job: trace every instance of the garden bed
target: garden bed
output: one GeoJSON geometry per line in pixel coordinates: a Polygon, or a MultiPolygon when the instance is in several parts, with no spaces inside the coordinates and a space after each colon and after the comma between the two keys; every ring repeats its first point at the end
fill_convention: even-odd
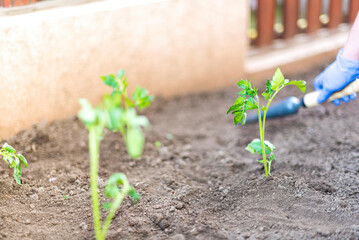
{"type": "MultiPolygon", "coordinates": [[[[262,164],[256,163],[255,156],[243,150],[251,140],[259,136],[257,125],[234,127],[232,116],[225,114],[236,97],[237,89],[233,88],[217,92],[180,97],[170,100],[157,99],[146,113],[152,125],[152,130],[147,133],[147,140],[143,156],[137,162],[128,157],[120,135],[107,132],[101,144],[100,175],[100,188],[104,187],[106,179],[114,172],[124,172],[141,195],[139,203],[134,206],[128,198],[120,207],[109,232],[108,239],[322,239],[359,239],[359,234],[359,100],[338,107],[328,103],[313,109],[301,109],[299,114],[282,119],[268,121],[266,137],[277,147],[276,153],[277,161],[272,168],[272,177],[265,179],[262,164]],[[161,147],[155,147],[155,141],[161,141],[161,147]]],[[[23,186],[18,186],[12,179],[12,171],[4,164],[0,164],[0,239],[94,239],[89,183],[89,161],[86,130],[77,118],[73,118],[48,124],[44,122],[35,126],[30,130],[21,132],[7,141],[26,156],[29,162],[29,168],[23,171],[23,186]]],[[[308,92],[313,90],[311,80],[324,68],[316,68],[287,78],[308,80],[308,92]]],[[[276,100],[292,95],[300,96],[301,92],[294,87],[287,87],[276,100]]]]}

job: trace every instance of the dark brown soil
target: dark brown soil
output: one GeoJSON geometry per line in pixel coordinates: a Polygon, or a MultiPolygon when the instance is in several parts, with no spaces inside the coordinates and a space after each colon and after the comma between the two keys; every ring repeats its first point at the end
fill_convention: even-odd
{"type": "MultiPolygon", "coordinates": [[[[359,239],[359,100],[338,107],[328,103],[313,109],[303,109],[295,116],[268,121],[266,137],[276,146],[277,161],[273,166],[272,177],[266,179],[261,165],[255,161],[256,156],[244,151],[245,146],[254,138],[258,137],[257,125],[234,127],[231,116],[225,113],[236,97],[237,88],[233,88],[217,92],[194,95],[167,100],[158,99],[146,114],[152,123],[152,131],[147,133],[147,141],[143,157],[137,162],[129,158],[119,135],[107,132],[101,146],[100,187],[104,187],[106,179],[114,172],[124,172],[142,196],[140,202],[134,206],[128,198],[119,209],[109,232],[108,239],[300,239],[359,239]],[[159,149],[154,146],[155,140],[163,143],[159,149]],[[172,134],[173,140],[167,135],[172,134]]],[[[26,156],[29,161],[29,168],[23,171],[23,186],[17,186],[12,179],[12,172],[4,163],[0,165],[0,239],[93,239],[92,213],[90,204],[87,132],[77,118],[73,118],[48,124],[42,123],[7,140],[12,145],[26,156]]],[[[319,68],[291,77],[308,80],[309,91],[313,90],[311,79],[323,69],[319,68]]],[[[301,96],[300,91],[292,87],[287,87],[287,91],[279,94],[278,99],[291,95],[301,96]]]]}

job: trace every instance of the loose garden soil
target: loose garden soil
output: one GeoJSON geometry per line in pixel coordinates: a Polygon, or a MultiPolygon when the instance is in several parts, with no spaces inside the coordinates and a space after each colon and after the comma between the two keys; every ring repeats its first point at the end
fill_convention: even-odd
{"type": "MultiPolygon", "coordinates": [[[[147,140],[143,157],[136,161],[129,158],[119,134],[107,132],[101,144],[100,188],[104,188],[106,179],[114,172],[124,172],[142,197],[136,206],[127,198],[118,211],[108,235],[108,239],[271,239],[359,239],[359,100],[337,107],[331,104],[325,104],[313,109],[301,109],[297,115],[268,121],[266,136],[277,148],[276,153],[277,161],[272,168],[272,177],[265,178],[263,168],[256,160],[257,155],[252,155],[244,150],[248,143],[259,136],[256,124],[234,127],[232,116],[226,114],[227,109],[235,101],[237,90],[234,86],[229,89],[216,92],[179,97],[169,100],[157,99],[146,113],[152,125],[152,129],[146,133],[147,140]],[[154,141],[161,141],[161,147],[155,147],[154,141]]],[[[49,123],[43,122],[6,140],[27,157],[30,166],[23,171],[23,186],[17,186],[12,178],[12,171],[4,163],[0,164],[0,239],[94,239],[89,186],[89,161],[87,139],[87,131],[75,116],[66,120],[49,123]]],[[[308,92],[313,90],[311,80],[324,68],[315,68],[288,78],[308,80],[308,92]]],[[[293,86],[279,94],[277,100],[292,95],[301,96],[301,92],[293,86]]]]}

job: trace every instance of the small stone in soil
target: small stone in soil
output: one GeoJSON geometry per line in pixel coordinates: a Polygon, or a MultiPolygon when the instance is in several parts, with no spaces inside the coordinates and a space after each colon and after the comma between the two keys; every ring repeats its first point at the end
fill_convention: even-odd
{"type": "Polygon", "coordinates": [[[45,191],[44,187],[39,187],[38,190],[38,192],[40,195],[44,193],[45,191]]]}
{"type": "Polygon", "coordinates": [[[87,230],[88,228],[87,224],[83,222],[80,224],[80,228],[83,230],[87,230]]]}
{"type": "Polygon", "coordinates": [[[186,239],[184,235],[180,234],[178,234],[174,235],[171,239],[172,240],[185,240],[186,239]]]}
{"type": "Polygon", "coordinates": [[[169,221],[165,220],[167,219],[163,219],[158,223],[160,224],[158,224],[161,229],[163,230],[169,227],[170,225],[169,221]]]}
{"type": "Polygon", "coordinates": [[[180,202],[178,203],[177,203],[175,207],[177,207],[175,208],[179,210],[184,208],[185,207],[184,203],[180,202]]]}
{"type": "Polygon", "coordinates": [[[273,177],[271,176],[269,176],[265,179],[268,183],[268,181],[272,181],[273,179],[273,177]]]}
{"type": "Polygon", "coordinates": [[[38,194],[34,193],[36,194],[31,195],[30,198],[34,200],[38,200],[39,196],[38,198],[38,194]]]}
{"type": "Polygon", "coordinates": [[[163,215],[160,213],[155,213],[157,214],[152,214],[154,215],[150,216],[151,222],[152,220],[155,224],[159,224],[162,219],[163,219],[163,215]]]}

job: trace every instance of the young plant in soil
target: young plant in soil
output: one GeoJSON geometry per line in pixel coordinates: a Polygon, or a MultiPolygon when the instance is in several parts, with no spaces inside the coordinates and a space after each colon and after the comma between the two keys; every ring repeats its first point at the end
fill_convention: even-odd
{"type": "Polygon", "coordinates": [[[109,228],[116,211],[121,204],[124,198],[128,195],[136,202],[139,198],[139,194],[129,183],[126,177],[123,173],[114,173],[108,180],[105,190],[105,196],[113,199],[113,203],[108,203],[103,206],[109,210],[103,226],[101,223],[98,183],[99,154],[100,142],[103,137],[105,127],[113,132],[120,132],[127,148],[128,154],[133,158],[137,158],[141,156],[145,140],[142,128],[150,125],[146,117],[137,115],[136,109],[143,109],[149,106],[154,96],[148,96],[147,90],[143,88],[136,88],[131,98],[127,94],[127,79],[124,75],[124,71],[120,70],[117,76],[111,74],[102,77],[103,82],[113,88],[112,95],[105,95],[102,102],[95,108],[85,99],[80,99],[79,101],[82,107],[78,115],[81,120],[89,132],[90,173],[90,180],[95,234],[97,240],[105,239],[109,228]]]}
{"type": "Polygon", "coordinates": [[[280,90],[289,85],[295,85],[304,93],[306,89],[306,82],[301,80],[290,81],[284,78],[284,76],[278,67],[272,79],[273,80],[267,80],[266,85],[266,91],[261,94],[267,102],[260,109],[260,101],[257,93],[258,89],[252,86],[251,82],[248,80],[241,80],[237,83],[238,87],[242,89],[238,94],[239,96],[227,112],[227,114],[231,112],[235,115],[234,120],[235,125],[240,124],[244,125],[246,121],[246,111],[250,110],[257,109],[258,113],[258,118],[260,138],[253,139],[245,149],[251,153],[255,153],[263,157],[259,160],[256,160],[264,165],[265,175],[267,178],[271,173],[271,164],[276,160],[273,151],[275,150],[275,146],[265,139],[266,115],[271,102],[280,90]],[[261,110],[263,111],[263,115],[261,115],[261,110]]]}
{"type": "Polygon", "coordinates": [[[3,158],[4,161],[8,164],[10,168],[14,168],[14,178],[17,184],[21,186],[21,173],[22,175],[21,166],[21,162],[27,169],[28,165],[27,161],[25,158],[22,154],[17,154],[15,149],[11,146],[6,143],[5,143],[0,150],[0,154],[3,158]]]}

